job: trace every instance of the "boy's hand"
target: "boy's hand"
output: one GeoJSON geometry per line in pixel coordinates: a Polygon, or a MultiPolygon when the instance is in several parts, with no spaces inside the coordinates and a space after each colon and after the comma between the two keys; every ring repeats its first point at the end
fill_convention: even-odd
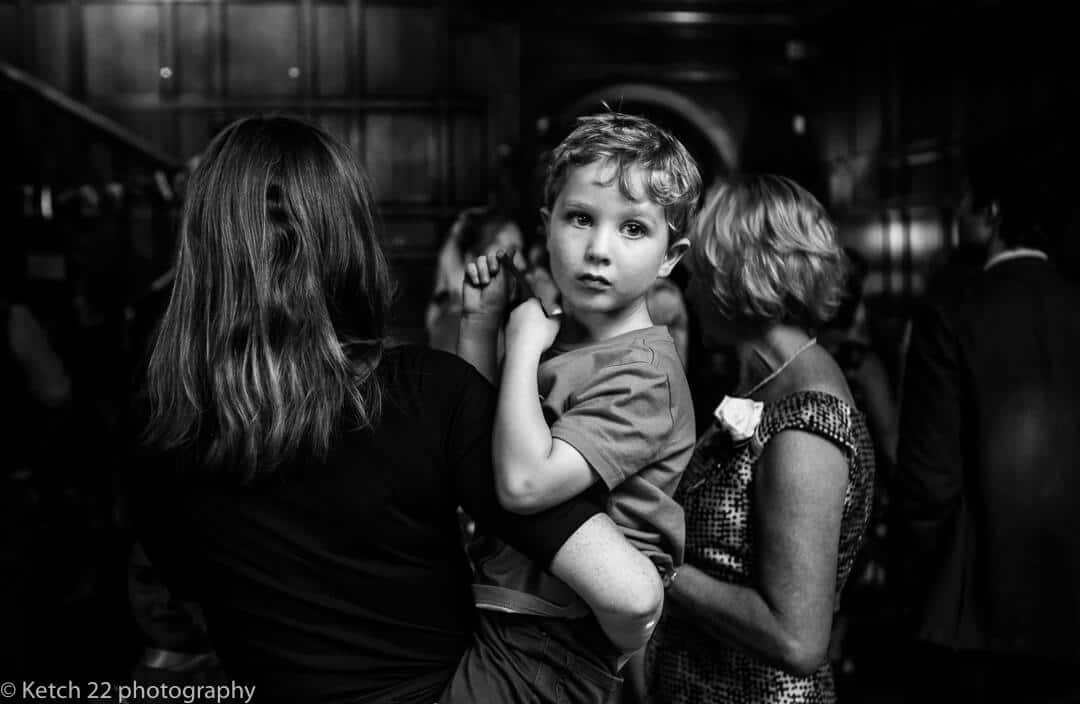
{"type": "Polygon", "coordinates": [[[548,318],[540,302],[536,297],[530,297],[515,308],[511,313],[505,335],[505,342],[508,352],[532,352],[538,356],[553,344],[561,325],[561,317],[548,318]]]}
{"type": "Polygon", "coordinates": [[[481,255],[475,260],[466,264],[466,273],[463,285],[463,315],[475,318],[489,318],[496,324],[501,324],[510,300],[510,276],[501,265],[499,253],[488,255],[481,255]]]}
{"type": "Polygon", "coordinates": [[[550,317],[558,315],[562,315],[563,311],[560,304],[560,294],[549,272],[544,267],[535,267],[525,274],[526,280],[534,295],[540,299],[546,314],[550,317]]]}

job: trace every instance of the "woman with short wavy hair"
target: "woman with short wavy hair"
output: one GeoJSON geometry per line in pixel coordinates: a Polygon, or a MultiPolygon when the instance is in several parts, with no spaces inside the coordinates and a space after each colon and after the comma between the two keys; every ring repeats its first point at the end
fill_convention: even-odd
{"type": "Polygon", "coordinates": [[[835,694],[827,653],[833,613],[863,537],[870,512],[874,471],[872,448],[863,415],[855,408],[841,369],[813,337],[813,331],[834,313],[843,296],[844,258],[825,210],[809,193],[788,178],[749,174],[721,184],[710,193],[692,231],[690,298],[709,341],[709,328],[734,326],[741,387],[717,407],[715,424],[701,437],[676,496],[686,512],[686,561],[669,587],[665,616],[647,652],[648,690],[661,702],[834,702],[835,694]]]}

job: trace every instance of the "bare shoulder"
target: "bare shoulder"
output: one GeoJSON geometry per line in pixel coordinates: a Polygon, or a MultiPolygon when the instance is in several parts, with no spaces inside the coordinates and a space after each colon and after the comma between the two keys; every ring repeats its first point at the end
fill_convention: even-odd
{"type": "Polygon", "coordinates": [[[790,374],[784,385],[784,394],[802,391],[819,391],[836,397],[850,405],[854,406],[854,398],[843,372],[831,355],[822,346],[816,345],[809,349],[791,365],[790,374]]]}

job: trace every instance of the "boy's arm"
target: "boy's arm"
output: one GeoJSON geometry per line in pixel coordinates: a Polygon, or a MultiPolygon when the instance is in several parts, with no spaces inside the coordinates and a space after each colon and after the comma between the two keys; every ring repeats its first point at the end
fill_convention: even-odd
{"type": "Polygon", "coordinates": [[[606,514],[597,514],[579,527],[561,547],[551,562],[550,571],[578,594],[590,607],[603,631],[620,651],[629,653],[644,647],[656,626],[663,608],[664,592],[660,578],[651,561],[629,543],[611,519],[606,514]]]}
{"type": "Polygon", "coordinates": [[[468,362],[492,383],[498,383],[498,338],[504,313],[509,301],[509,278],[501,268],[498,255],[481,256],[466,265],[466,273],[463,283],[463,309],[459,327],[457,355],[468,362]]]}
{"type": "MultiPolygon", "coordinates": [[[[622,360],[592,371],[587,382],[575,391],[573,405],[549,428],[538,395],[537,371],[543,340],[544,319],[537,305],[530,310],[523,306],[514,311],[507,332],[507,348],[493,440],[497,488],[503,505],[516,512],[525,513],[541,510],[580,493],[599,480],[610,490],[649,465],[660,452],[675,452],[675,413],[666,370],[646,360],[647,355],[630,350],[622,360]]],[[[687,450],[693,444],[692,427],[688,426],[687,450]]]]}
{"type": "Polygon", "coordinates": [[[548,508],[582,492],[598,479],[585,458],[571,445],[561,440],[553,439],[539,400],[537,373],[541,355],[553,341],[560,323],[546,317],[537,299],[529,299],[514,310],[507,328],[506,351],[493,436],[493,452],[498,495],[503,506],[518,513],[533,513],[548,508]]]}

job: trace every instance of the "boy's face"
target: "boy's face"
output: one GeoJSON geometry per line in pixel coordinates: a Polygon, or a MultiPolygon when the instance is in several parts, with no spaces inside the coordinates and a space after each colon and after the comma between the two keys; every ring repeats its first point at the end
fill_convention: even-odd
{"type": "Polygon", "coordinates": [[[638,166],[631,167],[630,180],[636,200],[627,200],[619,190],[615,165],[605,161],[569,168],[565,183],[550,212],[543,211],[547,227],[547,243],[551,273],[561,293],[563,306],[571,315],[614,314],[637,309],[657,277],[667,276],[689,246],[685,238],[669,244],[669,229],[663,207],[648,199],[644,185],[645,172],[638,166]]]}

